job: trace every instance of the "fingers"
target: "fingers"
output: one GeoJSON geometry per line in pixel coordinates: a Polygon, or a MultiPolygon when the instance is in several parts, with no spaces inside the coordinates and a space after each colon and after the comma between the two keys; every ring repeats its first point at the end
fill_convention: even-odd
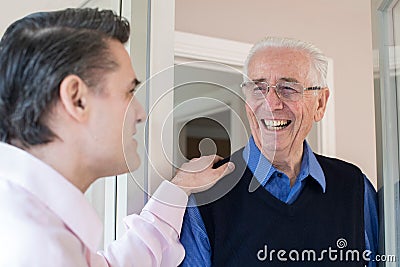
{"type": "Polygon", "coordinates": [[[188,194],[200,192],[204,191],[209,189],[223,177],[232,172],[235,168],[234,163],[228,162],[219,167],[215,169],[212,168],[213,164],[223,159],[222,157],[215,155],[208,156],[204,156],[199,158],[193,159],[189,162],[182,165],[176,175],[171,181],[173,183],[180,187],[188,194]]]}
{"type": "Polygon", "coordinates": [[[200,185],[194,188],[192,188],[191,193],[196,193],[208,190],[209,189],[213,186],[222,178],[233,171],[235,168],[235,166],[233,162],[228,162],[216,169],[208,169],[204,174],[208,176],[207,180],[200,185]]]}
{"type": "Polygon", "coordinates": [[[212,168],[212,165],[217,162],[223,159],[223,158],[217,155],[209,155],[207,156],[203,156],[199,158],[195,158],[191,159],[188,163],[183,164],[179,169],[180,171],[189,172],[201,172],[206,170],[207,169],[212,168]]]}
{"type": "Polygon", "coordinates": [[[205,163],[206,164],[210,165],[210,166],[224,159],[220,156],[215,154],[212,155],[202,156],[198,158],[194,158],[189,161],[190,162],[202,162],[204,166],[205,163]]]}
{"type": "Polygon", "coordinates": [[[235,168],[235,164],[232,162],[228,162],[213,170],[216,175],[218,180],[227,175],[233,172],[235,168]]]}
{"type": "Polygon", "coordinates": [[[213,163],[212,161],[213,164],[218,162],[219,161],[223,159],[221,156],[217,155],[211,155],[215,158],[213,158],[213,163]]]}

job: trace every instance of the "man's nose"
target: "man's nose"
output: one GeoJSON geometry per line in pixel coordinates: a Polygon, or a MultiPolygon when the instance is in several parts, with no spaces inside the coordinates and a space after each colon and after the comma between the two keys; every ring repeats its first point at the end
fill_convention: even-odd
{"type": "Polygon", "coordinates": [[[137,123],[143,122],[146,118],[146,113],[143,107],[140,102],[135,99],[135,101],[136,103],[134,104],[136,113],[136,119],[137,123]]]}
{"type": "Polygon", "coordinates": [[[283,103],[281,99],[280,99],[274,86],[270,86],[269,89],[268,93],[266,94],[265,99],[272,110],[282,109],[283,107],[283,103]]]}

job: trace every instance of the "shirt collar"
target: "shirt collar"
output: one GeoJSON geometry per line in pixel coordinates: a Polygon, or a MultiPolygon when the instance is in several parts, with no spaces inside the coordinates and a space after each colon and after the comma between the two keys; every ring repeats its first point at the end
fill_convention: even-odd
{"type": "Polygon", "coordinates": [[[70,230],[76,234],[85,245],[92,251],[96,251],[102,235],[102,225],[94,209],[86,199],[83,193],[79,190],[64,177],[51,167],[32,155],[23,150],[0,141],[0,177],[15,183],[24,188],[46,205],[49,209],[61,219],[70,230]]]}
{"type": "Polygon", "coordinates": [[[316,158],[314,153],[309,145],[305,140],[304,142],[304,152],[308,154],[308,158],[309,174],[312,177],[319,183],[322,188],[324,193],[325,193],[326,189],[326,181],[324,173],[321,166],[316,158]]]}
{"type": "MultiPolygon", "coordinates": [[[[274,172],[278,171],[260,151],[256,145],[252,136],[251,136],[248,142],[243,151],[243,157],[248,167],[259,182],[263,187],[268,181],[274,172]]],[[[304,142],[303,155],[300,172],[298,177],[302,182],[306,177],[310,176],[319,183],[324,193],[326,189],[326,182],[324,173],[311,148],[305,140],[304,142]]]]}

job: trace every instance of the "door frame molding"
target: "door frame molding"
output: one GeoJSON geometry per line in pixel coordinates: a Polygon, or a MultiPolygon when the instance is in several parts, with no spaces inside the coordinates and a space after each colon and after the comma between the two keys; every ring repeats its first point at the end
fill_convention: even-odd
{"type": "MultiPolygon", "coordinates": [[[[397,223],[397,213],[399,188],[397,184],[399,180],[399,157],[400,149],[398,137],[399,137],[399,97],[396,92],[396,81],[395,77],[396,63],[396,51],[394,46],[393,9],[399,0],[382,0],[378,8],[378,22],[380,30],[379,35],[379,67],[380,89],[379,93],[380,109],[381,122],[380,127],[380,142],[382,146],[380,157],[378,159],[381,166],[381,176],[378,181],[382,189],[383,195],[380,205],[380,222],[384,230],[384,237],[383,247],[385,255],[396,255],[399,249],[397,245],[398,234],[397,223]]],[[[396,266],[396,264],[387,262],[385,266],[396,266]]]]}

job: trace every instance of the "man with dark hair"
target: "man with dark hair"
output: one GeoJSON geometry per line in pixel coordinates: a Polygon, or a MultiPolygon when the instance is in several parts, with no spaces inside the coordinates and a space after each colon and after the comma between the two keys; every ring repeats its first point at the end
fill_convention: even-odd
{"type": "Polygon", "coordinates": [[[35,13],[13,23],[7,30],[0,43],[0,185],[0,241],[3,245],[0,255],[0,266],[177,266],[184,256],[184,251],[178,239],[187,195],[207,189],[225,173],[229,173],[234,167],[229,163],[215,170],[210,167],[219,157],[204,157],[185,164],[184,169],[195,170],[204,167],[203,171],[191,172],[180,171],[171,181],[164,181],[155,194],[157,199],[150,199],[140,215],[130,215],[125,220],[128,230],[122,239],[114,242],[103,252],[95,253],[101,234],[101,224],[82,193],[98,178],[125,173],[138,167],[140,162],[136,149],[137,143],[133,137],[136,131],[136,124],[144,120],[146,115],[134,95],[138,82],[129,57],[123,45],[129,38],[130,27],[126,20],[120,18],[111,11],[92,9],[68,9],[63,11],[35,13]]]}
{"type": "Polygon", "coordinates": [[[324,115],[329,95],[327,76],[328,59],[314,44],[289,38],[267,37],[254,45],[247,58],[244,68],[244,80],[241,85],[246,101],[245,108],[252,135],[245,147],[235,152],[230,158],[236,165],[235,171],[224,178],[208,191],[190,196],[189,204],[198,206],[188,208],[185,217],[181,237],[186,253],[182,266],[324,266],[375,266],[374,258],[378,245],[378,225],[376,193],[372,185],[359,168],[347,162],[314,154],[306,140],[314,122],[320,121],[324,115]]]}

